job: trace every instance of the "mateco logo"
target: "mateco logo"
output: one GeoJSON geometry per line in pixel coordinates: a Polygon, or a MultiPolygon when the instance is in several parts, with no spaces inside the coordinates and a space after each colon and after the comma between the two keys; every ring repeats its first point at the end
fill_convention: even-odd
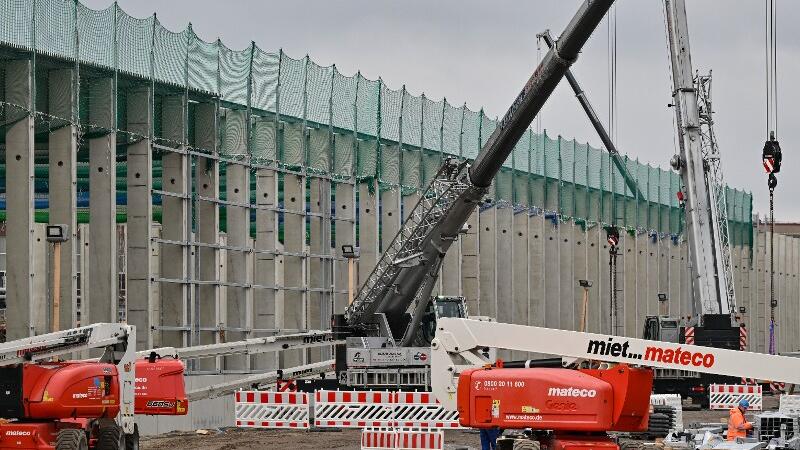
{"type": "Polygon", "coordinates": [[[548,396],[554,397],[593,398],[597,396],[597,391],[593,389],[580,389],[571,387],[565,388],[551,387],[548,391],[548,396]]]}
{"type": "Polygon", "coordinates": [[[5,435],[8,436],[31,436],[31,431],[30,431],[8,430],[10,431],[6,431],[5,435]]]}

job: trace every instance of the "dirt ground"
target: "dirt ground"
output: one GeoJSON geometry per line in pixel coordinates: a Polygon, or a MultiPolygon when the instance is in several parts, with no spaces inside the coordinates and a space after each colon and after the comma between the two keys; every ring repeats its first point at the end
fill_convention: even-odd
{"type": "MultiPolygon", "coordinates": [[[[302,450],[308,449],[321,450],[335,449],[348,450],[360,450],[360,430],[348,429],[337,431],[315,432],[285,430],[231,429],[221,430],[209,430],[209,434],[203,435],[195,433],[175,433],[144,438],[141,445],[144,450],[190,449],[197,450],[302,450]]],[[[480,441],[477,432],[472,430],[445,432],[446,450],[480,450],[480,441]]],[[[700,422],[706,423],[717,422],[727,419],[727,411],[693,410],[686,406],[683,413],[685,425],[700,422]]],[[[778,405],[778,397],[764,396],[764,410],[776,409],[778,405]]]]}

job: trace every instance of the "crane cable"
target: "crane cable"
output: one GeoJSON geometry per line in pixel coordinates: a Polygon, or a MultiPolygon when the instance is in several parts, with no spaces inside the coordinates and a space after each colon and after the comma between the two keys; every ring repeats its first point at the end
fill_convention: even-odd
{"type": "Polygon", "coordinates": [[[777,49],[776,4],[775,0],[768,0],[765,4],[765,36],[766,114],[766,131],[767,139],[762,156],[763,163],[768,175],[769,201],[770,269],[770,309],[769,346],[768,350],[771,355],[776,353],[775,330],[776,332],[775,311],[778,305],[775,297],[774,276],[774,191],[777,184],[775,173],[779,172],[782,157],[780,147],[776,138],[778,129],[778,94],[777,71],[777,49]]]}

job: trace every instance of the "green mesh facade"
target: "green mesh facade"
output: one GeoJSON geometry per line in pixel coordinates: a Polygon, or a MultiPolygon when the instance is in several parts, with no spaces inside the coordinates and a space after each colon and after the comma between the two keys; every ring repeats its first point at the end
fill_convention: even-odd
{"type": "MultiPolygon", "coordinates": [[[[205,42],[190,27],[178,33],[165,29],[154,16],[139,19],[129,16],[115,4],[99,12],[71,0],[0,0],[0,15],[6,25],[0,29],[0,44],[113,72],[125,77],[146,80],[220,98],[224,106],[251,112],[241,120],[250,120],[249,155],[243,155],[223,141],[219,152],[230,157],[250,156],[253,161],[271,161],[340,179],[354,180],[377,179],[382,189],[402,189],[404,193],[416,191],[428,182],[445,156],[473,159],[498,123],[483,112],[449,104],[446,99],[436,101],[386,86],[382,81],[343,75],[334,66],[322,67],[307,58],[293,59],[284,53],[264,51],[254,44],[242,50],[229,49],[221,41],[205,42]],[[277,154],[269,154],[265,143],[280,140],[277,154]],[[288,125],[275,132],[276,119],[288,125]],[[311,129],[306,139],[304,130],[311,129]]],[[[677,174],[624,158],[629,172],[637,179],[642,195],[633,195],[607,153],[583,143],[527,131],[503,166],[491,193],[496,199],[561,215],[565,219],[655,230],[676,234],[682,232],[682,214],[675,194],[682,184],[677,174]]],[[[733,244],[752,243],[752,197],[748,192],[727,189],[731,238],[733,244]]]]}

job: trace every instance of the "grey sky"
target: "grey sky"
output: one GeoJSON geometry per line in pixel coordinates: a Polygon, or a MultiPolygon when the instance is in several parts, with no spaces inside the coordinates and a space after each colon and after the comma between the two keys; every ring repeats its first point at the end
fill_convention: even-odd
{"type": "MultiPolygon", "coordinates": [[[[473,110],[483,106],[490,116],[502,115],[536,65],[537,44],[535,35],[547,27],[558,34],[581,3],[577,0],[536,0],[524,2],[505,0],[429,0],[383,1],[366,0],[298,1],[120,0],[120,6],[134,16],[143,17],[155,12],[166,27],[178,31],[191,22],[196,33],[208,41],[219,37],[231,48],[242,49],[252,41],[265,50],[283,49],[292,57],[308,55],[322,66],[335,63],[341,72],[349,75],[359,70],[371,80],[380,76],[392,89],[405,85],[412,94],[423,93],[436,100],[445,96],[452,105],[466,102],[473,110]]],[[[766,179],[759,155],[765,138],[764,0],[687,0],[694,69],[714,71],[715,120],[727,183],[754,193],[754,210],[763,214],[769,210],[766,179]]],[[[617,8],[617,54],[618,148],[633,158],[666,168],[670,157],[676,152],[670,92],[669,64],[664,27],[662,0],[619,0],[617,8]]],[[[794,156],[800,136],[800,113],[795,107],[800,91],[791,74],[800,74],[800,37],[792,24],[800,23],[800,3],[778,0],[780,114],[778,136],[786,155],[776,194],[777,220],[800,220],[800,178],[794,156]]],[[[542,112],[543,126],[551,136],[558,134],[600,147],[599,141],[565,82],[561,84],[542,112]]],[[[602,118],[607,120],[608,96],[607,28],[604,22],[587,45],[574,70],[602,118]]],[[[106,7],[111,0],[81,0],[92,8],[106,7]]]]}

